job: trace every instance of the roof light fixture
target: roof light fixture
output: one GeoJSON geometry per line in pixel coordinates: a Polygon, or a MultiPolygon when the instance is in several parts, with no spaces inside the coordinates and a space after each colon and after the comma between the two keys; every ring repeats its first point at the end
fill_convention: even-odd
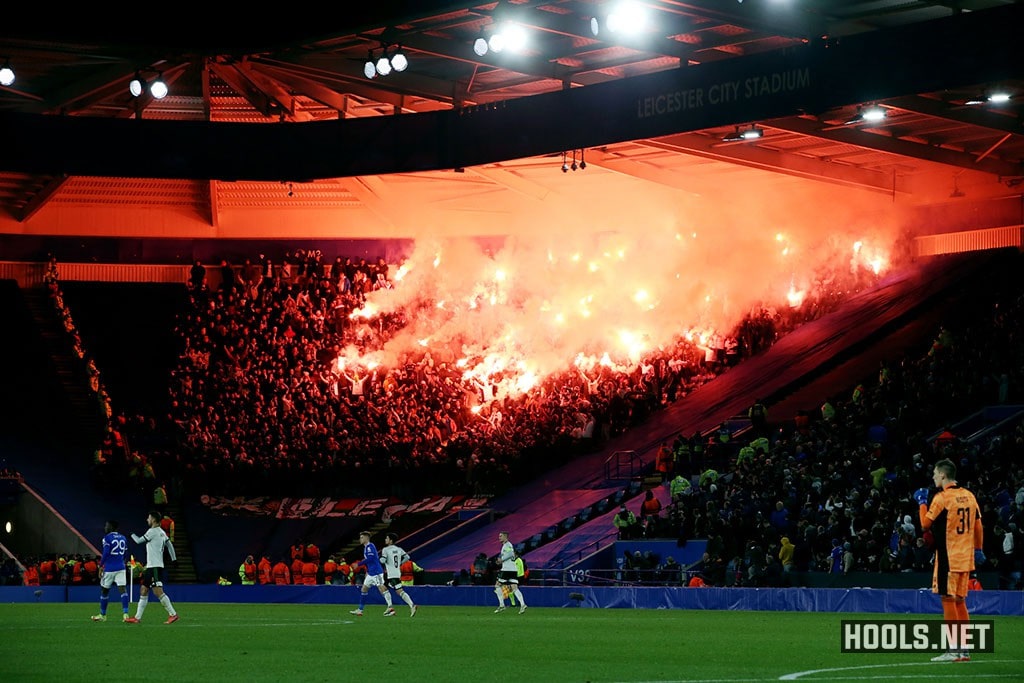
{"type": "Polygon", "coordinates": [[[741,135],[743,140],[750,140],[762,138],[764,133],[763,129],[759,128],[755,125],[752,125],[749,129],[742,131],[741,135]]]}
{"type": "Polygon", "coordinates": [[[884,120],[887,116],[886,110],[878,105],[871,105],[866,107],[858,107],[858,111],[856,115],[845,122],[845,125],[852,125],[862,123],[875,123],[884,120]]]}
{"type": "Polygon", "coordinates": [[[741,129],[740,126],[736,126],[735,131],[726,135],[722,139],[723,142],[739,142],[753,140],[763,137],[764,130],[753,124],[748,129],[741,129]]]}
{"type": "Polygon", "coordinates": [[[368,79],[373,79],[377,74],[375,61],[373,57],[373,51],[371,50],[368,54],[367,60],[364,64],[363,71],[364,76],[368,79]]]}
{"type": "Polygon", "coordinates": [[[606,21],[606,27],[611,33],[634,34],[642,32],[646,26],[647,16],[645,9],[638,3],[631,0],[622,0],[609,14],[606,21]]]}
{"type": "Polygon", "coordinates": [[[137,71],[129,83],[128,89],[131,96],[136,98],[141,96],[144,90],[145,83],[138,71],[137,71]]]}
{"type": "Polygon", "coordinates": [[[570,170],[574,172],[578,170],[584,170],[588,167],[585,158],[585,150],[581,148],[571,150],[572,159],[570,165],[568,158],[570,152],[566,151],[561,152],[562,159],[561,170],[564,173],[568,173],[570,170]],[[579,157],[579,161],[577,163],[577,153],[579,157]]]}
{"type": "Polygon", "coordinates": [[[529,37],[525,28],[521,25],[507,21],[496,27],[487,43],[490,52],[500,53],[505,50],[517,52],[522,51],[526,46],[529,40],[529,37]]]}
{"type": "Polygon", "coordinates": [[[161,72],[154,81],[150,85],[150,92],[154,99],[160,100],[164,98],[168,95],[169,91],[167,84],[164,81],[161,72]]]}
{"type": "Polygon", "coordinates": [[[862,111],[863,120],[867,122],[877,122],[885,119],[887,115],[885,110],[881,107],[877,105],[872,105],[862,111]]]}
{"type": "Polygon", "coordinates": [[[743,141],[744,139],[740,130],[739,126],[737,126],[734,132],[723,136],[722,141],[725,142],[736,142],[743,141]]]}
{"type": "Polygon", "coordinates": [[[391,65],[395,72],[403,72],[408,68],[409,62],[407,57],[399,45],[391,58],[391,65]]]}
{"type": "Polygon", "coordinates": [[[0,85],[7,87],[11,86],[15,82],[16,76],[8,58],[4,63],[3,67],[0,70],[0,85]]]}
{"type": "Polygon", "coordinates": [[[488,46],[489,50],[496,53],[500,53],[504,48],[506,43],[504,34],[500,32],[493,33],[488,41],[488,46]]]}
{"type": "Polygon", "coordinates": [[[488,53],[489,49],[488,41],[482,36],[476,38],[474,42],[473,48],[474,52],[477,56],[483,57],[488,53]]]}
{"type": "Polygon", "coordinates": [[[988,95],[987,100],[989,103],[996,104],[1001,104],[1009,102],[1012,96],[1009,92],[1003,91],[994,91],[988,95]]]}
{"type": "Polygon", "coordinates": [[[385,50],[377,60],[375,69],[382,76],[386,76],[390,74],[392,70],[392,65],[385,50]]]}

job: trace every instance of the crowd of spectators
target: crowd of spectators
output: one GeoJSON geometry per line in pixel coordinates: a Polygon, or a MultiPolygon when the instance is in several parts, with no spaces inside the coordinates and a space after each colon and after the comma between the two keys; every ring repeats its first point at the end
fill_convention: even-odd
{"type": "Polygon", "coordinates": [[[881,365],[877,375],[824,402],[818,414],[804,414],[740,441],[714,431],[709,437],[678,438],[674,445],[676,472],[689,485],[673,487],[673,502],[667,509],[659,531],[679,539],[708,538],[707,553],[698,568],[711,585],[786,585],[801,581],[801,573],[812,571],[836,573],[930,571],[933,552],[920,531],[914,491],[931,486],[931,468],[938,459],[951,458],[958,466],[957,480],[975,493],[982,508],[988,564],[981,569],[999,571],[1001,587],[1020,588],[1024,519],[1024,420],[969,442],[950,426],[983,407],[1024,400],[1024,287],[1012,276],[964,293],[965,307],[949,311],[947,323],[937,331],[932,344],[881,365]]]}
{"type": "MultiPolygon", "coordinates": [[[[60,284],[58,263],[52,256],[48,261],[44,275],[44,281],[52,303],[70,342],[73,353],[81,363],[88,378],[89,388],[98,404],[104,423],[104,431],[101,444],[94,450],[92,468],[93,483],[99,489],[105,491],[117,491],[131,485],[147,491],[152,489],[156,480],[155,470],[150,460],[148,443],[143,442],[143,448],[132,448],[126,441],[125,431],[133,425],[128,424],[124,417],[114,415],[112,399],[101,379],[100,371],[95,361],[86,350],[80,333],[74,322],[70,308],[66,303],[60,284]]],[[[148,436],[153,431],[144,429],[137,432],[148,436]]]]}
{"type": "Polygon", "coordinates": [[[23,477],[19,471],[6,465],[7,464],[0,463],[0,480],[7,482],[14,482],[19,484],[23,481],[23,477]]]}
{"type": "Polygon", "coordinates": [[[11,557],[4,557],[0,563],[0,586],[16,586],[23,585],[22,571],[21,568],[15,559],[11,557]]]}
{"type": "MultiPolygon", "coordinates": [[[[388,263],[339,258],[329,265],[316,252],[288,254],[279,265],[264,257],[240,267],[222,262],[216,289],[210,287],[205,266],[196,262],[189,282],[190,305],[175,329],[183,349],[172,375],[169,416],[111,417],[111,440],[130,433],[139,476],[155,480],[154,466],[208,492],[235,494],[336,494],[385,487],[391,491],[496,491],[531,477],[635,425],[733,363],[769,346],[783,334],[841,301],[833,292],[797,309],[755,310],[728,336],[704,347],[683,338],[647,357],[629,372],[601,366],[591,376],[572,366],[522,396],[490,397],[484,388],[464,380],[452,349],[437,348],[409,353],[392,367],[356,368],[335,363],[344,348],[373,352],[404,327],[412,310],[364,320],[350,317],[373,289],[393,289],[388,263]]],[[[928,485],[931,465],[941,457],[952,457],[960,469],[957,479],[977,493],[987,525],[986,554],[1007,585],[1019,587],[1024,510],[1024,422],[985,441],[966,443],[949,429],[938,439],[928,438],[981,406],[1020,400],[1024,369],[1024,297],[1019,283],[1010,278],[970,293],[964,311],[952,312],[929,347],[881,365],[877,376],[827,400],[816,414],[801,413],[792,424],[759,431],[751,443],[740,443],[721,432],[676,439],[671,474],[690,482],[665,510],[645,515],[640,536],[709,539],[701,573],[711,585],[782,585],[796,581],[801,572],[910,571],[927,569],[932,555],[917,528],[913,490],[928,485]]],[[[53,262],[46,278],[57,309],[65,311],[53,262]]],[[[110,403],[95,371],[95,389],[110,416],[110,403]]],[[[64,317],[71,337],[78,339],[68,311],[64,317]]]]}
{"type": "Polygon", "coordinates": [[[131,443],[158,467],[203,492],[230,494],[325,495],[383,493],[459,492],[493,494],[529,479],[629,429],[742,358],[761,351],[786,332],[839,299],[834,294],[807,301],[803,308],[755,309],[730,335],[716,335],[704,345],[681,337],[626,370],[600,364],[588,372],[571,365],[523,395],[513,395],[466,378],[456,359],[463,349],[440,345],[407,352],[390,367],[336,363],[343,350],[355,348],[362,355],[378,350],[418,313],[408,309],[367,319],[351,317],[370,291],[397,288],[387,262],[339,257],[329,264],[319,252],[289,252],[278,264],[263,255],[238,267],[224,260],[214,272],[197,260],[189,277],[189,305],[174,331],[182,343],[179,364],[172,370],[169,416],[119,417],[131,443]]]}
{"type": "MultiPolygon", "coordinates": [[[[127,466],[149,485],[157,481],[154,467],[207,492],[234,494],[335,494],[369,490],[493,492],[527,479],[631,427],[743,358],[763,350],[790,330],[842,301],[837,287],[798,308],[754,310],[728,335],[702,345],[683,338],[643,359],[629,372],[599,365],[590,375],[572,366],[523,395],[497,397],[462,376],[454,349],[438,348],[408,353],[392,367],[354,367],[335,363],[344,348],[371,353],[400,331],[415,311],[403,311],[366,320],[351,317],[370,291],[395,288],[387,262],[339,257],[328,265],[318,252],[290,252],[277,264],[263,256],[240,267],[222,261],[213,289],[206,268],[197,261],[189,278],[189,307],[174,329],[183,350],[172,374],[169,416],[112,417],[110,439],[128,434],[134,446],[127,466]]],[[[916,528],[915,489],[927,485],[932,462],[951,455],[961,468],[959,479],[978,494],[989,529],[987,555],[1009,584],[1019,582],[1024,471],[1015,461],[1024,446],[1024,425],[982,443],[963,444],[954,434],[932,441],[927,437],[982,405],[1017,400],[1024,382],[1020,314],[1024,308],[1020,285],[1010,278],[973,293],[967,314],[953,314],[926,350],[881,364],[878,376],[826,401],[815,415],[801,414],[786,428],[760,431],[752,443],[736,443],[726,431],[675,440],[671,472],[694,484],[679,491],[670,507],[630,522],[632,535],[709,539],[702,574],[714,585],[765,585],[791,582],[799,571],[905,571],[926,569],[931,554],[916,528]]],[[[65,310],[57,282],[55,262],[46,278],[58,310],[65,310]]],[[[111,410],[96,370],[94,388],[111,410]]],[[[68,334],[79,338],[67,311],[68,334]]]]}
{"type": "Polygon", "coordinates": [[[71,343],[73,352],[82,364],[88,377],[89,387],[96,399],[102,412],[109,422],[112,415],[112,406],[110,397],[101,380],[100,372],[94,360],[85,350],[80,333],[73,320],[70,309],[65,302],[59,283],[59,270],[56,258],[51,256],[47,263],[46,269],[44,273],[44,282],[55,310],[71,343]]]}

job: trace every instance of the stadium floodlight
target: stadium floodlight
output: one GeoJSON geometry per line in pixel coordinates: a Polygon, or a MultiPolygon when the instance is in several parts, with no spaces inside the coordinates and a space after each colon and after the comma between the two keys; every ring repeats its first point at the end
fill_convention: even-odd
{"type": "Polygon", "coordinates": [[[375,62],[372,50],[368,54],[367,60],[364,64],[363,72],[365,77],[368,79],[373,79],[377,75],[375,62]]]}
{"type": "Polygon", "coordinates": [[[737,142],[742,141],[745,139],[743,135],[738,126],[737,126],[734,132],[728,134],[722,137],[722,142],[737,142]]]}
{"type": "Polygon", "coordinates": [[[647,12],[640,4],[631,0],[625,0],[614,7],[607,17],[606,27],[610,32],[635,35],[643,31],[647,24],[647,12]]]}
{"type": "Polygon", "coordinates": [[[16,76],[9,60],[6,60],[2,68],[0,68],[0,85],[7,87],[11,86],[15,82],[16,76]]]}
{"type": "Polygon", "coordinates": [[[400,45],[391,58],[391,65],[395,72],[403,72],[408,68],[409,62],[407,56],[401,50],[400,45]]]}
{"type": "Polygon", "coordinates": [[[150,84],[150,92],[153,97],[158,100],[162,99],[168,95],[169,91],[167,84],[164,81],[160,73],[157,78],[150,84]]]}
{"type": "Polygon", "coordinates": [[[867,107],[859,108],[857,114],[850,119],[846,121],[844,125],[850,125],[862,123],[873,123],[883,121],[887,116],[886,110],[878,105],[871,105],[867,107]]]}
{"type": "Polygon", "coordinates": [[[392,70],[392,65],[385,51],[376,62],[376,71],[382,76],[386,76],[390,74],[392,70]]]}
{"type": "Polygon", "coordinates": [[[488,41],[488,46],[490,51],[496,53],[501,53],[505,46],[505,39],[503,33],[497,32],[492,34],[488,41]]]}
{"type": "Polygon", "coordinates": [[[883,108],[876,105],[873,105],[863,110],[862,115],[864,121],[869,122],[876,122],[884,120],[887,116],[886,112],[883,108]]]}
{"type": "Polygon", "coordinates": [[[525,28],[521,25],[511,22],[505,22],[498,27],[492,34],[487,43],[490,51],[497,53],[507,50],[517,52],[522,51],[526,46],[529,40],[528,34],[525,28]]]}
{"type": "Polygon", "coordinates": [[[521,25],[509,22],[502,30],[505,36],[506,48],[513,51],[518,52],[522,51],[525,47],[528,41],[528,36],[525,28],[521,25]]]}
{"type": "Polygon", "coordinates": [[[144,82],[139,72],[138,71],[129,83],[129,91],[132,97],[140,97],[144,90],[144,82]]]}
{"type": "Polygon", "coordinates": [[[488,53],[489,49],[488,41],[481,36],[477,38],[474,42],[473,48],[474,52],[477,56],[483,57],[488,53]]]}
{"type": "Polygon", "coordinates": [[[1012,96],[1009,92],[1001,91],[997,91],[991,93],[987,98],[987,102],[995,104],[1001,104],[1009,102],[1012,96]]]}
{"type": "Polygon", "coordinates": [[[745,130],[741,132],[742,139],[747,140],[759,139],[759,138],[763,137],[764,130],[759,128],[755,125],[752,125],[751,128],[745,130]]]}

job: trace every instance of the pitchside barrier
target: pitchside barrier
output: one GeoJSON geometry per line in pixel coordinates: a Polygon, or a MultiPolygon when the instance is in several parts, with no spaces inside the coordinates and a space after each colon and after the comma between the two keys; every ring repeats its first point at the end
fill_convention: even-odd
{"type": "MultiPolygon", "coordinates": [[[[530,607],[678,609],[909,614],[942,614],[938,597],[926,589],[727,588],[633,587],[544,587],[524,586],[522,591],[530,607]]],[[[357,605],[359,586],[220,586],[209,584],[167,585],[166,589],[175,603],[287,603],[357,605]]],[[[408,592],[420,606],[494,607],[497,601],[492,586],[428,586],[411,586],[408,592]]],[[[99,586],[38,586],[0,586],[0,603],[98,603],[99,586]]],[[[968,599],[969,611],[975,615],[1024,616],[1024,591],[985,591],[970,592],[968,599]]],[[[367,600],[371,607],[383,607],[383,599],[372,591],[367,600]]]]}

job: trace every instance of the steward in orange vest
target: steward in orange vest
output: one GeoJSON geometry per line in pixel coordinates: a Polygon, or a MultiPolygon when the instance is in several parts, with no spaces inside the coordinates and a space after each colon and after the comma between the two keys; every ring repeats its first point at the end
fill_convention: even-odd
{"type": "Polygon", "coordinates": [[[324,581],[325,586],[333,584],[334,576],[338,569],[338,565],[335,559],[335,556],[331,555],[323,565],[324,581]]]}
{"type": "Polygon", "coordinates": [[[240,567],[238,572],[242,585],[255,585],[257,577],[257,566],[252,555],[248,555],[240,567]]]}
{"type": "Polygon", "coordinates": [[[412,586],[414,583],[414,573],[418,571],[422,571],[422,568],[420,567],[410,559],[408,559],[400,565],[400,573],[403,586],[412,586]]]}
{"type": "Polygon", "coordinates": [[[98,566],[96,558],[91,555],[88,559],[84,560],[83,567],[83,575],[85,583],[94,584],[98,582],[98,566]]]}
{"type": "MultiPolygon", "coordinates": [[[[307,561],[302,564],[302,579],[301,583],[305,585],[315,585],[318,571],[319,568],[317,563],[311,561],[307,561]]],[[[300,583],[297,579],[295,583],[300,583]]]]}
{"type": "Polygon", "coordinates": [[[83,562],[79,557],[73,561],[72,570],[72,584],[78,585],[82,583],[83,577],[83,562]]]}
{"type": "Polygon", "coordinates": [[[343,585],[350,583],[351,568],[343,556],[337,567],[338,582],[343,585]]]}
{"type": "Polygon", "coordinates": [[[38,570],[39,576],[39,580],[41,584],[56,584],[58,574],[56,561],[52,559],[40,561],[38,570]]]}
{"type": "Polygon", "coordinates": [[[269,559],[266,555],[263,555],[257,566],[258,574],[258,578],[260,585],[267,585],[272,583],[272,566],[269,559]]]}
{"type": "Polygon", "coordinates": [[[291,574],[288,565],[283,560],[279,560],[272,568],[272,576],[275,585],[289,585],[291,582],[291,574]]]}

